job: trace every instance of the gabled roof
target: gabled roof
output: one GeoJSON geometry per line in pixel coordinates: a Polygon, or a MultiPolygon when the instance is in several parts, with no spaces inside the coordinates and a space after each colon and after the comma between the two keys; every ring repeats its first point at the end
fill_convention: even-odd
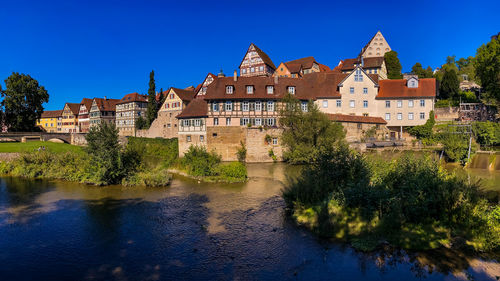
{"type": "Polygon", "coordinates": [[[193,100],[196,94],[194,87],[193,88],[189,87],[185,89],[183,89],[171,87],[170,90],[173,90],[181,100],[189,102],[189,101],[193,100]]]}
{"type": "Polygon", "coordinates": [[[387,123],[384,119],[380,117],[364,116],[349,115],[339,114],[327,114],[330,120],[340,122],[355,123],[359,123],[380,124],[387,124],[387,123]]]}
{"type": "Polygon", "coordinates": [[[207,102],[203,99],[194,99],[188,104],[180,114],[176,116],[176,118],[181,119],[186,118],[203,117],[207,117],[208,115],[208,106],[207,102]]]}
{"type": "Polygon", "coordinates": [[[383,80],[379,80],[379,90],[376,98],[390,99],[391,98],[430,98],[436,96],[436,78],[422,78],[418,80],[418,88],[407,88],[407,79],[383,80]]]}
{"type": "Polygon", "coordinates": [[[359,57],[361,57],[368,47],[373,40],[380,31],[377,31],[374,35],[362,49],[358,56],[359,57]]]}
{"type": "MultiPolygon", "coordinates": [[[[380,68],[384,62],[384,57],[370,57],[368,58],[364,58],[363,61],[363,68],[380,68]]],[[[359,58],[355,58],[353,59],[345,59],[342,64],[341,70],[344,71],[349,71],[354,69],[356,65],[361,65],[361,59],[359,58]]]]}
{"type": "Polygon", "coordinates": [[[80,103],[66,103],[65,106],[65,108],[67,104],[68,107],[74,115],[78,115],[80,106],[80,103]]]}
{"type": "Polygon", "coordinates": [[[319,63],[318,63],[320,70],[320,71],[324,72],[325,71],[329,71],[331,70],[330,67],[327,66],[323,64],[319,63]]]}
{"type": "MultiPolygon", "coordinates": [[[[277,68],[276,67],[268,55],[259,48],[253,43],[251,43],[249,47],[249,50],[252,45],[254,47],[256,52],[266,65],[270,66],[273,70],[277,68]]],[[[247,52],[243,58],[241,62],[239,67],[241,67],[241,65],[243,62],[248,52],[248,49],[247,52]]]]}
{"type": "Polygon", "coordinates": [[[115,111],[116,109],[116,104],[122,100],[118,99],[114,99],[94,98],[94,100],[100,112],[101,111],[115,111]]]}
{"type": "Polygon", "coordinates": [[[56,118],[63,115],[62,114],[63,110],[56,110],[52,111],[44,111],[41,116],[41,118],[56,118]]]}
{"type": "Polygon", "coordinates": [[[295,73],[300,73],[301,69],[302,71],[302,66],[301,64],[289,63],[284,63],[287,68],[288,69],[290,73],[297,74],[295,73]]]}
{"type": "MultiPolygon", "coordinates": [[[[356,66],[355,69],[358,68],[374,83],[376,87],[378,87],[379,77],[377,74],[370,74],[366,73],[366,71],[362,68],[360,66],[356,66]]],[[[339,86],[342,86],[342,84],[349,76],[354,75],[355,75],[355,71],[350,72],[352,73],[347,74],[343,80],[339,83],[339,86]]]]}
{"type": "Polygon", "coordinates": [[[287,64],[298,64],[302,65],[303,68],[306,69],[312,68],[313,64],[314,63],[316,62],[314,57],[313,56],[309,56],[309,57],[302,58],[286,62],[284,63],[287,64]]]}
{"type": "Polygon", "coordinates": [[[122,104],[132,102],[147,102],[147,96],[145,95],[141,95],[135,92],[126,95],[121,99],[120,100],[117,104],[122,104]]]}
{"type": "Polygon", "coordinates": [[[84,97],[80,103],[81,105],[83,104],[86,108],[89,112],[90,111],[90,107],[91,109],[93,99],[85,98],[84,97]]]}

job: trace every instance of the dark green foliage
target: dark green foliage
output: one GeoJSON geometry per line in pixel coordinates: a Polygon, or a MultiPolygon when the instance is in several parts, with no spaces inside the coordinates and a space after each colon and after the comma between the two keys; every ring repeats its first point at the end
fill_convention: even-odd
{"type": "Polygon", "coordinates": [[[283,196],[294,217],[300,222],[310,227],[321,235],[346,239],[359,249],[373,250],[380,241],[386,240],[393,244],[406,248],[428,249],[438,247],[457,236],[467,239],[478,250],[491,250],[500,247],[500,222],[498,212],[499,207],[490,206],[480,197],[479,185],[447,173],[440,169],[438,161],[428,157],[420,157],[409,153],[392,162],[382,161],[368,161],[361,155],[341,147],[333,151],[324,151],[315,164],[305,168],[298,179],[294,181],[283,190],[283,196]],[[492,210],[496,215],[489,214],[492,210]]]}
{"type": "Polygon", "coordinates": [[[123,167],[121,156],[121,147],[118,141],[118,130],[113,123],[101,122],[99,126],[94,126],[89,129],[89,132],[86,136],[87,143],[86,151],[90,156],[94,165],[96,166],[98,177],[101,181],[110,184],[119,183],[124,176],[126,171],[123,167]]]}
{"type": "Polygon", "coordinates": [[[216,172],[216,174],[227,181],[231,182],[234,181],[241,181],[241,179],[246,179],[247,177],[247,170],[244,164],[240,162],[230,162],[232,163],[227,163],[221,164],[217,167],[216,172]]]}
{"type": "Polygon", "coordinates": [[[29,132],[35,130],[36,120],[40,118],[44,110],[42,105],[49,101],[49,95],[43,86],[39,85],[38,81],[32,78],[30,75],[22,74],[15,72],[5,80],[6,88],[5,90],[0,90],[2,97],[4,98],[0,105],[4,108],[2,116],[3,120],[9,131],[20,131],[29,132]]]}
{"type": "Polygon", "coordinates": [[[245,162],[247,153],[247,150],[245,145],[243,141],[240,142],[241,145],[237,152],[237,158],[239,162],[245,162]]]}
{"type": "Polygon", "coordinates": [[[181,164],[185,167],[187,171],[190,175],[203,177],[212,176],[216,175],[216,167],[221,163],[221,157],[214,152],[208,152],[205,147],[201,146],[190,146],[188,150],[181,159],[181,164]]]}
{"type": "Polygon", "coordinates": [[[495,146],[500,145],[500,124],[495,122],[491,122],[487,121],[487,122],[472,122],[472,128],[476,141],[482,146],[495,146]]]}
{"type": "Polygon", "coordinates": [[[401,73],[402,67],[400,62],[398,58],[398,53],[394,51],[390,51],[390,52],[385,53],[384,57],[386,65],[388,75],[388,79],[399,79],[403,78],[401,73]]]}
{"type": "Polygon", "coordinates": [[[167,96],[166,95],[163,91],[162,87],[161,89],[160,87],[159,98],[157,104],[157,113],[158,115],[158,111],[162,108],[161,107],[165,101],[167,96]]]}
{"type": "MultiPolygon", "coordinates": [[[[468,160],[468,154],[470,138],[469,129],[465,127],[457,126],[443,126],[438,130],[440,131],[436,134],[436,138],[443,146],[444,153],[446,154],[447,158],[453,162],[459,162],[464,165],[468,160]]],[[[474,141],[471,141],[471,155],[475,154],[476,146],[474,141]]]]}
{"type": "Polygon", "coordinates": [[[136,121],[135,125],[136,129],[146,129],[150,126],[148,126],[148,122],[145,118],[144,119],[141,115],[136,121]]]}
{"type": "Polygon", "coordinates": [[[158,109],[156,98],[156,92],[154,76],[154,71],[152,70],[150,74],[149,88],[148,91],[148,104],[146,114],[146,126],[148,129],[152,122],[156,119],[157,115],[158,109]]]}
{"type": "Polygon", "coordinates": [[[408,130],[410,134],[418,138],[418,139],[422,139],[431,138],[433,133],[433,128],[435,124],[435,120],[434,111],[429,112],[429,117],[428,119],[424,125],[415,126],[411,128],[408,130]]]}
{"type": "Polygon", "coordinates": [[[330,121],[326,114],[322,113],[312,101],[308,101],[308,108],[307,112],[303,112],[301,108],[301,102],[292,95],[289,94],[284,97],[280,111],[280,126],[283,130],[282,137],[282,142],[286,149],[284,153],[284,157],[285,161],[294,164],[314,162],[320,150],[326,150],[331,149],[336,145],[345,141],[345,134],[342,125],[339,123],[330,121]]]}
{"type": "Polygon", "coordinates": [[[454,99],[457,99],[460,91],[459,86],[460,83],[458,78],[457,73],[454,69],[448,69],[450,70],[445,70],[439,89],[439,98],[444,99],[450,98],[454,99]]]}
{"type": "Polygon", "coordinates": [[[430,66],[426,69],[424,70],[421,64],[417,62],[412,68],[412,73],[418,75],[419,78],[432,78],[433,76],[433,72],[431,67],[430,66]]]}
{"type": "Polygon", "coordinates": [[[475,67],[476,74],[479,79],[484,90],[498,101],[500,101],[500,38],[493,39],[488,43],[478,48],[475,59],[473,63],[475,67]]]}
{"type": "Polygon", "coordinates": [[[131,150],[136,152],[134,154],[139,156],[143,164],[148,162],[156,164],[161,163],[165,168],[173,165],[178,158],[178,143],[177,138],[167,139],[155,138],[157,139],[147,138],[129,137],[128,139],[127,150],[131,150]]]}

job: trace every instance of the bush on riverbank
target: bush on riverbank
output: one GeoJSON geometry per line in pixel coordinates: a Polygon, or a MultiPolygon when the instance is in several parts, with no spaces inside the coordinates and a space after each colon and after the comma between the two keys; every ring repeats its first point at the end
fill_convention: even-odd
{"type": "Polygon", "coordinates": [[[191,146],[179,161],[179,165],[181,169],[186,171],[191,176],[203,178],[204,180],[211,181],[238,182],[245,181],[247,177],[247,171],[245,166],[242,162],[221,163],[221,157],[214,152],[208,152],[204,146],[191,146]]]}
{"type": "Polygon", "coordinates": [[[469,183],[465,180],[441,170],[437,162],[432,159],[409,154],[391,162],[369,163],[363,156],[342,147],[332,151],[324,151],[318,162],[304,169],[299,179],[292,183],[283,190],[283,197],[295,220],[323,236],[341,239],[349,242],[355,247],[362,250],[371,250],[384,241],[406,249],[426,249],[452,245],[457,247],[458,241],[464,240],[465,244],[478,251],[498,249],[500,245],[500,232],[499,207],[490,205],[480,196],[477,183],[469,183]]]}

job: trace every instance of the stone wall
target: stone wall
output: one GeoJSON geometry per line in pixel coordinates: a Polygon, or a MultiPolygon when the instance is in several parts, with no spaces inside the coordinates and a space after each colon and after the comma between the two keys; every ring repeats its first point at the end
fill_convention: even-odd
{"type": "Polygon", "coordinates": [[[182,157],[187,150],[188,150],[190,146],[205,146],[207,145],[206,136],[206,132],[200,131],[196,131],[198,132],[191,132],[181,133],[178,135],[178,139],[179,157],[182,157]]]}
{"type": "Polygon", "coordinates": [[[237,161],[237,152],[241,147],[241,141],[246,142],[246,133],[244,130],[245,128],[233,126],[228,127],[224,126],[215,126],[211,127],[207,127],[207,148],[209,151],[213,150],[221,156],[223,161],[237,161]]]}
{"type": "MultiPolygon", "coordinates": [[[[376,127],[376,124],[360,123],[341,122],[342,126],[343,126],[346,133],[346,140],[349,142],[358,142],[362,140],[365,136],[365,132],[369,130],[373,127],[376,127]]],[[[376,136],[373,138],[379,139],[383,139],[389,131],[385,125],[379,125],[376,131],[376,136]]]]}
{"type": "Polygon", "coordinates": [[[178,110],[179,111],[162,111],[158,112],[158,117],[154,120],[149,129],[143,130],[137,130],[136,135],[137,137],[156,138],[158,137],[163,138],[176,138],[178,135],[178,121],[175,117],[182,111],[178,110]]]}
{"type": "Polygon", "coordinates": [[[73,133],[75,134],[71,134],[71,144],[74,145],[84,146],[87,145],[87,141],[85,137],[87,135],[84,133],[73,133]]]}
{"type": "Polygon", "coordinates": [[[444,122],[458,120],[459,116],[459,107],[447,107],[443,108],[435,108],[434,111],[436,121],[444,122]]]}
{"type": "Polygon", "coordinates": [[[281,141],[281,129],[261,129],[252,127],[250,128],[244,128],[246,135],[246,142],[245,142],[247,150],[246,162],[250,163],[255,162],[259,163],[262,162],[274,162],[273,158],[269,154],[271,149],[276,157],[277,161],[282,161],[283,157],[283,151],[281,141]],[[266,140],[266,136],[271,137],[269,142],[266,140]],[[273,139],[278,141],[273,145],[273,139]]]}

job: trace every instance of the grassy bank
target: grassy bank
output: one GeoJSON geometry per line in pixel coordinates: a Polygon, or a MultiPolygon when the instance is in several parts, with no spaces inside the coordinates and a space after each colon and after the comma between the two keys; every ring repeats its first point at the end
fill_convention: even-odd
{"type": "Polygon", "coordinates": [[[444,171],[435,160],[409,153],[391,161],[369,161],[361,155],[344,148],[322,153],[317,162],[305,168],[299,178],[284,189],[283,194],[289,212],[296,222],[325,237],[346,241],[359,250],[369,251],[388,243],[394,246],[406,249],[423,250],[444,247],[450,247],[466,249],[473,251],[494,251],[500,249],[500,206],[487,202],[482,196],[479,190],[480,185],[444,171]]]}
{"type": "Polygon", "coordinates": [[[81,147],[68,144],[64,143],[59,143],[39,141],[30,141],[25,143],[17,142],[6,142],[0,143],[0,153],[13,153],[32,152],[37,151],[39,147],[44,147],[48,150],[58,153],[67,152],[83,152],[81,147]]]}

